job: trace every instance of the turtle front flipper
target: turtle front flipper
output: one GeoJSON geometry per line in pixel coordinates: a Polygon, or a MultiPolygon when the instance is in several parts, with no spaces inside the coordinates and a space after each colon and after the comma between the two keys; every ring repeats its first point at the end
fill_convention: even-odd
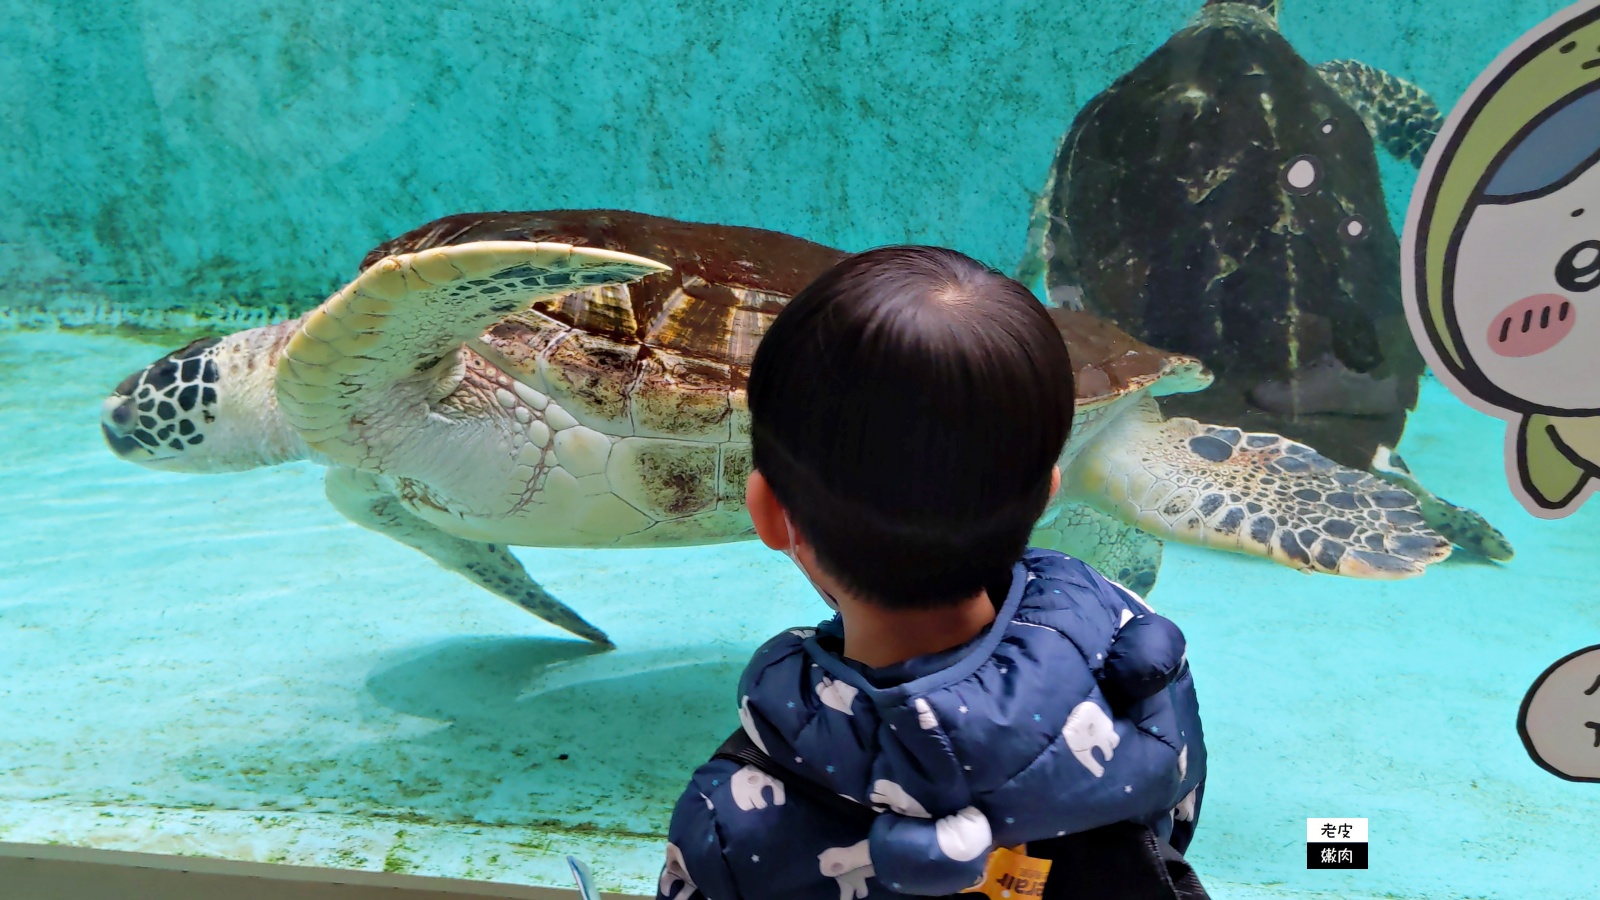
{"type": "Polygon", "coordinates": [[[1143,596],[1149,593],[1156,581],[1163,554],[1163,545],[1159,539],[1137,527],[1126,524],[1083,502],[1065,499],[1051,509],[1036,527],[1030,540],[1031,545],[1061,552],[1083,561],[1102,574],[1143,596]]]}
{"type": "Polygon", "coordinates": [[[1047,263],[1045,243],[1049,224],[1049,205],[1053,188],[1050,183],[1035,199],[1031,210],[1024,252],[1016,270],[1015,280],[1032,290],[1039,286],[1045,274],[1047,263]]]}
{"type": "Polygon", "coordinates": [[[1070,226],[1057,211],[1060,199],[1057,195],[1063,155],[1075,137],[1075,131],[1070,131],[1059,140],[1043,186],[1033,198],[1024,250],[1016,270],[1015,279],[1042,297],[1046,306],[1078,310],[1084,309],[1082,291],[1069,236],[1070,226]]]}
{"type": "Polygon", "coordinates": [[[1274,434],[1249,433],[1181,418],[1163,420],[1152,399],[1144,396],[1137,407],[1112,422],[1076,455],[1062,479],[1074,496],[1156,536],[1210,548],[1260,556],[1297,569],[1371,579],[1393,579],[1415,576],[1450,554],[1450,542],[1428,528],[1415,497],[1369,474],[1340,466],[1308,447],[1274,434]]]}
{"type": "Polygon", "coordinates": [[[1476,511],[1458,506],[1435,495],[1418,481],[1400,457],[1390,447],[1380,446],[1375,454],[1370,469],[1374,474],[1405,489],[1418,499],[1421,511],[1428,525],[1455,545],[1483,558],[1499,562],[1508,561],[1514,557],[1514,550],[1507,538],[1476,511]]]}
{"type": "Polygon", "coordinates": [[[1015,280],[1031,290],[1048,285],[1042,285],[1049,262],[1050,251],[1047,244],[1050,230],[1051,207],[1056,189],[1056,176],[1057,166],[1055,162],[1065,144],[1066,135],[1058,143],[1044,185],[1033,199],[1023,255],[1016,270],[1015,280]]]}
{"type": "Polygon", "coordinates": [[[1318,73],[1361,117],[1369,132],[1394,157],[1420,168],[1430,146],[1445,121],[1437,105],[1427,93],[1412,83],[1384,71],[1354,60],[1335,60],[1316,66],[1318,73]]]}
{"type": "Polygon", "coordinates": [[[535,300],[593,286],[628,282],[669,268],[644,258],[597,248],[577,248],[566,244],[499,241],[446,246],[380,260],[306,316],[278,359],[276,395],[285,416],[312,448],[338,464],[371,468],[372,457],[382,452],[370,440],[385,414],[446,393],[438,389],[439,372],[455,372],[451,362],[463,343],[507,315],[527,309],[535,300]],[[410,381],[417,396],[396,396],[394,389],[410,381]]]}
{"type": "Polygon", "coordinates": [[[344,468],[331,468],[325,478],[325,494],[334,507],[353,523],[377,532],[422,552],[442,567],[519,606],[551,624],[591,642],[609,648],[613,646],[607,635],[553,597],[528,575],[522,565],[505,546],[471,541],[451,536],[410,512],[373,474],[344,468]]]}

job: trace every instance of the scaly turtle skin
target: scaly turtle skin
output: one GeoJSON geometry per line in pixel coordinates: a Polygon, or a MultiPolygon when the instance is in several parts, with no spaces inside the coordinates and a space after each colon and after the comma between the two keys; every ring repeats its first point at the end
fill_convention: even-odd
{"type": "MultiPolygon", "coordinates": [[[[1083,108],[1062,143],[1035,215],[1020,279],[1029,284],[1042,272],[1053,300],[1101,315],[1150,344],[1200,357],[1218,376],[1211,390],[1163,400],[1163,412],[1280,434],[1316,447],[1342,465],[1373,470],[1375,455],[1398,442],[1425,370],[1402,307],[1398,240],[1389,221],[1373,144],[1375,139],[1400,159],[1419,165],[1442,120],[1434,103],[1416,86],[1352,60],[1311,67],[1276,29],[1277,2],[1212,2],[1187,26],[1083,108]]],[[[1433,525],[1460,543],[1508,559],[1511,547],[1483,518],[1430,496],[1428,508],[1453,511],[1433,525]]]]}
{"type": "MultiPolygon", "coordinates": [[[[793,294],[844,255],[841,251],[766,230],[685,223],[625,211],[466,214],[440,220],[374,249],[358,278],[299,320],[193,343],[127,378],[104,403],[102,426],[108,443],[123,458],[158,469],[213,473],[306,459],[326,465],[328,498],[349,519],[399,541],[562,628],[601,644],[606,637],[533,581],[506,547],[662,547],[740,540],[753,536],[742,498],[751,465],[744,389],[753,352],[771,320],[793,294]]],[[[1035,539],[1084,558],[1142,591],[1153,585],[1162,537],[1258,555],[1304,570],[1374,578],[1407,577],[1449,554],[1448,542],[1426,529],[1412,495],[1282,438],[1162,418],[1151,397],[1204,388],[1211,378],[1197,359],[1156,350],[1083,312],[1055,310],[1077,366],[1078,416],[1064,458],[1066,490],[1042,519],[1035,539]]]]}

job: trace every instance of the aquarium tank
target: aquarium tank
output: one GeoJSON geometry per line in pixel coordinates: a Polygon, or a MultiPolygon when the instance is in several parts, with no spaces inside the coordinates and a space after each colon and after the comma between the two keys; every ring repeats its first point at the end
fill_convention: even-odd
{"type": "Polygon", "coordinates": [[[1205,807],[1188,857],[1215,898],[1582,898],[1600,893],[1600,699],[1599,504],[1584,505],[1600,452],[1583,337],[1600,245],[1582,233],[1600,115],[1587,101],[1591,30],[1525,44],[1528,78],[1484,76],[1522,36],[1572,8],[1563,0],[1136,0],[841,2],[392,3],[4,0],[0,249],[0,840],[569,887],[572,854],[607,892],[655,894],[672,806],[696,767],[739,725],[738,673],[766,638],[831,614],[790,561],[752,538],[741,494],[750,465],[742,378],[766,322],[798,288],[844,253],[900,242],[954,247],[1024,281],[1056,315],[1077,367],[1080,431],[1063,462],[1068,485],[1035,536],[1133,587],[1186,633],[1210,752],[1205,807]],[[471,281],[497,252],[522,265],[500,301],[471,281]],[[412,281],[391,258],[444,247],[412,281]],[[578,245],[583,254],[503,248],[515,241],[578,245]]]}

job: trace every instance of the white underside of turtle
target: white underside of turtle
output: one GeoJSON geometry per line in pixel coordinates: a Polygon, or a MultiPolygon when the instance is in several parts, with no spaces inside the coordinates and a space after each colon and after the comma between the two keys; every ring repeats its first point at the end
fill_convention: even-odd
{"type": "MultiPolygon", "coordinates": [[[[606,636],[533,580],[506,545],[595,548],[680,546],[742,540],[754,535],[742,502],[750,456],[742,389],[713,400],[712,415],[661,417],[659,404],[676,402],[669,393],[600,417],[553,344],[515,366],[484,337],[487,328],[544,298],[633,281],[666,267],[625,253],[547,243],[497,241],[458,244],[384,258],[301,319],[192,345],[131,376],[105,403],[106,439],[121,457],[156,469],[219,473],[307,459],[328,466],[327,497],[352,522],[389,536],[563,629],[600,644],[606,636]]],[[[1153,396],[1205,388],[1210,378],[1195,360],[1177,356],[1158,378],[1093,402],[1083,402],[1063,460],[1064,490],[1041,521],[1035,541],[1079,556],[1143,593],[1154,583],[1162,538],[1263,557],[1297,569],[1366,578],[1409,578],[1449,554],[1449,543],[1426,528],[1414,497],[1368,474],[1345,469],[1284,438],[1160,417],[1153,396]]]]}

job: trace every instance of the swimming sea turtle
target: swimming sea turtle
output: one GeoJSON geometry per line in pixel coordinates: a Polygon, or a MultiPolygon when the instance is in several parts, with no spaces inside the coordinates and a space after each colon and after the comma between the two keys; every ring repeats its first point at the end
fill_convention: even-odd
{"type": "MultiPolygon", "coordinates": [[[[1373,462],[1399,440],[1426,367],[1407,325],[1401,298],[1399,247],[1384,200],[1373,139],[1401,159],[1419,166],[1442,121],[1436,105],[1414,84],[1346,59],[1312,68],[1277,31],[1277,0],[1210,0],[1186,27],[1085,106],[1062,141],[1034,216],[1020,280],[1031,285],[1042,271],[1051,298],[1099,314],[1152,345],[1201,357],[1218,377],[1211,390],[1163,400],[1164,412],[1281,434],[1311,445],[1343,465],[1399,476],[1373,462]]],[[[1494,558],[1510,558],[1510,546],[1482,517],[1427,494],[1432,526],[1459,543],[1494,558]]]]}
{"type": "MultiPolygon", "coordinates": [[[[446,568],[580,636],[602,643],[606,637],[533,581],[505,545],[556,547],[654,547],[724,542],[753,536],[742,498],[751,463],[743,388],[755,345],[788,298],[843,255],[840,251],[771,231],[681,222],[624,211],[464,214],[439,220],[372,250],[355,280],[299,320],[192,343],[127,378],[104,403],[102,425],[109,446],[124,459],[157,469],[217,473],[306,459],[328,466],[327,496],[345,517],[422,551],[446,568]]],[[[1064,497],[1043,518],[1037,537],[1148,590],[1164,537],[1250,553],[1306,570],[1376,578],[1410,577],[1449,553],[1448,543],[1425,528],[1413,496],[1281,438],[1160,418],[1150,396],[1204,388],[1211,377],[1196,359],[1149,348],[1085,312],[1054,311],[1076,361],[1080,414],[1067,450],[1064,497]]]]}

